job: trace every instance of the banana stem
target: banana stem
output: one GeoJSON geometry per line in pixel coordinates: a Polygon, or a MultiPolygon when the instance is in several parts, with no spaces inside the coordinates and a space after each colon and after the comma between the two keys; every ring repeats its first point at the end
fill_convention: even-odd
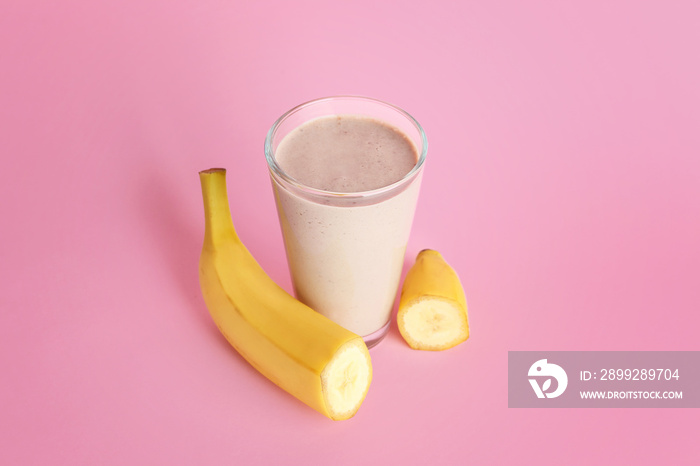
{"type": "Polygon", "coordinates": [[[213,168],[199,172],[204,204],[205,222],[205,232],[204,245],[209,245],[226,237],[239,241],[232,221],[228,199],[226,181],[226,170],[222,168],[213,168]]]}

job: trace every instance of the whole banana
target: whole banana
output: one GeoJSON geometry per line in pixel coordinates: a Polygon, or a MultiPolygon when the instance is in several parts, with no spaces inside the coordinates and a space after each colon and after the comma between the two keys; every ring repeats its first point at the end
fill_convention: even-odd
{"type": "Polygon", "coordinates": [[[216,325],[231,345],[254,367],[273,382],[306,404],[333,420],[348,419],[356,413],[366,396],[373,375],[369,352],[361,337],[347,330],[298,301],[279,286],[267,275],[237,236],[230,214],[224,169],[211,169],[199,172],[204,203],[205,219],[205,236],[199,264],[200,283],[205,302],[216,325]]]}

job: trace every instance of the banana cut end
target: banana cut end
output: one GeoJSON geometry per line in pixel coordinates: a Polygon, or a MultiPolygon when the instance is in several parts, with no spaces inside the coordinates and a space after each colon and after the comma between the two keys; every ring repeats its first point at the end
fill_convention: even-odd
{"type": "Polygon", "coordinates": [[[223,168],[209,168],[211,169],[202,170],[198,173],[201,175],[204,175],[217,173],[221,173],[225,174],[227,169],[223,168]]]}
{"type": "Polygon", "coordinates": [[[417,350],[440,351],[451,348],[467,340],[469,336],[469,329],[466,311],[456,302],[445,298],[433,296],[421,296],[408,303],[399,310],[397,317],[397,322],[399,330],[404,339],[410,347],[417,350]]]}
{"type": "Polygon", "coordinates": [[[363,340],[358,337],[342,345],[321,373],[322,390],[329,417],[334,420],[343,420],[348,419],[355,415],[366,396],[372,379],[372,367],[369,352],[363,340]]]}

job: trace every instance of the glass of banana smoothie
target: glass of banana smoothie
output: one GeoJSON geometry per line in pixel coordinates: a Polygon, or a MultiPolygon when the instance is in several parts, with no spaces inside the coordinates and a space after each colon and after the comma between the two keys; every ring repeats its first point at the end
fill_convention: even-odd
{"type": "Polygon", "coordinates": [[[400,279],[406,247],[412,223],[427,151],[427,141],[423,130],[416,120],[400,108],[378,100],[354,96],[336,96],[311,101],[293,108],[279,118],[268,132],[265,142],[265,154],[269,168],[295,294],[298,299],[339,324],[363,337],[368,347],[376,345],[387,333],[400,279]]]}

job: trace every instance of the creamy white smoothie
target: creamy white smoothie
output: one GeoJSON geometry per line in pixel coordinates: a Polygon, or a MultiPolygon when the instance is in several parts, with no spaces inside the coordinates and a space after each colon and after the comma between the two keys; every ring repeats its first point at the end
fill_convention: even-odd
{"type": "Polygon", "coordinates": [[[294,290],[298,299],[348,329],[370,340],[379,332],[382,338],[387,329],[398,287],[419,189],[421,172],[414,169],[420,158],[420,150],[404,132],[389,123],[365,116],[346,114],[315,117],[294,127],[275,144],[274,157],[278,171],[285,174],[284,180],[272,173],[273,184],[294,290]]]}

